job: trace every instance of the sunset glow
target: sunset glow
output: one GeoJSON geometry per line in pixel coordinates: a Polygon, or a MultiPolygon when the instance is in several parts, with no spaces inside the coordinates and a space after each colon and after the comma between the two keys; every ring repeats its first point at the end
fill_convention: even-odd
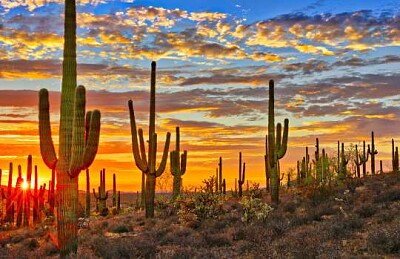
{"type": "MultiPolygon", "coordinates": [[[[277,123],[288,117],[290,121],[288,152],[281,162],[282,172],[295,167],[307,145],[313,154],[316,136],[330,155],[335,155],[337,141],[358,144],[370,140],[370,133],[374,130],[378,151],[377,160],[383,160],[384,169],[391,167],[391,138],[400,141],[400,36],[400,7],[398,1],[318,1],[314,0],[296,1],[178,1],[117,0],[113,1],[78,1],[78,34],[77,38],[78,82],[87,88],[87,110],[99,109],[102,114],[99,150],[90,169],[91,183],[95,189],[100,183],[99,173],[102,168],[106,169],[107,190],[112,188],[112,173],[117,175],[118,190],[134,192],[140,189],[141,173],[133,160],[128,108],[128,100],[133,99],[138,127],[143,129],[147,141],[150,73],[150,62],[155,59],[158,65],[157,78],[156,130],[160,141],[164,143],[167,131],[172,133],[170,151],[175,144],[175,127],[179,125],[181,133],[181,150],[188,150],[187,172],[183,177],[183,185],[187,187],[200,185],[202,180],[214,174],[218,159],[222,155],[228,190],[234,187],[234,179],[238,177],[238,153],[242,152],[249,181],[265,184],[264,170],[265,136],[267,130],[268,80],[275,79],[275,100],[277,123]]],[[[51,126],[54,143],[58,151],[58,143],[63,32],[63,1],[19,1],[3,0],[0,6],[0,167],[3,171],[1,185],[6,185],[9,162],[22,166],[23,178],[26,174],[26,156],[31,154],[39,173],[39,185],[46,183],[48,188],[51,173],[42,160],[39,147],[38,124],[38,91],[42,88],[49,88],[51,126]]],[[[79,189],[85,189],[86,176],[83,170],[79,179],[79,189]]],[[[158,164],[161,159],[163,144],[158,144],[158,164]]],[[[170,175],[169,160],[165,173],[170,175]]],[[[13,182],[18,177],[14,168],[13,182]]]]}

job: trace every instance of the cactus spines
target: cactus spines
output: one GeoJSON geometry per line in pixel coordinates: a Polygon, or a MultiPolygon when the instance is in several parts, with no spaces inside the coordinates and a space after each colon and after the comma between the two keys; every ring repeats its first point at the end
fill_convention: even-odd
{"type": "Polygon", "coordinates": [[[394,141],[392,138],[392,168],[393,172],[397,173],[398,171],[399,173],[399,158],[398,147],[395,147],[394,141]]]}
{"type": "Polygon", "coordinates": [[[108,198],[108,190],[106,193],[105,182],[105,169],[104,169],[100,171],[100,185],[98,188],[98,194],[96,194],[94,187],[93,190],[93,194],[96,200],[97,199],[99,203],[99,214],[102,216],[106,216],[108,212],[107,209],[106,202],[108,198]]]}
{"type": "Polygon", "coordinates": [[[374,132],[372,130],[371,135],[371,146],[367,149],[369,149],[368,151],[371,156],[371,174],[375,175],[375,155],[379,153],[378,152],[375,148],[374,136],[374,132]]]}
{"type": "Polygon", "coordinates": [[[152,61],[151,67],[150,101],[149,141],[148,156],[148,160],[146,157],[146,153],[143,135],[143,130],[141,129],[137,132],[132,99],[128,101],[128,105],[130,114],[130,118],[132,141],[133,154],[136,165],[142,172],[146,174],[145,207],[146,211],[146,217],[150,218],[154,217],[154,202],[156,178],[160,176],[164,172],[168,157],[170,138],[171,133],[167,133],[162,159],[158,168],[156,168],[157,142],[157,135],[155,132],[155,96],[156,74],[156,62],[152,61]],[[138,134],[140,141],[140,148],[138,141],[138,134]]]}
{"type": "Polygon", "coordinates": [[[184,175],[186,171],[187,156],[187,152],[188,151],[184,150],[183,154],[180,154],[180,128],[176,126],[176,148],[175,150],[170,152],[170,170],[173,176],[173,200],[175,200],[180,194],[182,182],[182,175],[184,175]]]}
{"type": "Polygon", "coordinates": [[[85,194],[86,198],[86,202],[85,215],[88,219],[90,217],[91,203],[90,183],[90,175],[88,167],[86,170],[86,192],[85,194]]]}
{"type": "Polygon", "coordinates": [[[286,153],[288,140],[288,130],[289,120],[285,118],[284,122],[283,139],[282,136],[282,127],[280,123],[277,124],[276,129],[276,135],[275,132],[275,127],[274,104],[274,81],[270,79],[269,86],[269,97],[268,120],[268,148],[269,164],[271,194],[271,199],[274,204],[278,206],[279,200],[279,196],[280,178],[279,171],[279,159],[283,158],[286,153]]]}
{"type": "Polygon", "coordinates": [[[243,185],[245,181],[245,163],[243,163],[243,170],[242,167],[242,154],[243,153],[239,152],[239,176],[238,181],[239,197],[242,197],[243,193],[243,185]]]}
{"type": "Polygon", "coordinates": [[[92,162],[97,152],[100,128],[100,113],[97,109],[90,114],[90,126],[85,128],[85,91],[83,86],[77,87],[76,38],[76,5],[74,0],[65,1],[64,39],[63,62],[63,69],[61,93],[59,140],[58,158],[57,158],[52,140],[50,124],[48,93],[47,89],[41,89],[39,93],[39,129],[41,153],[43,159],[46,165],[52,169],[56,168],[57,180],[57,241],[61,256],[66,256],[71,253],[77,253],[77,247],[78,185],[78,179],[77,177],[81,170],[88,168],[92,162]],[[85,133],[86,129],[90,129],[86,133],[87,137],[85,142],[85,133]]]}

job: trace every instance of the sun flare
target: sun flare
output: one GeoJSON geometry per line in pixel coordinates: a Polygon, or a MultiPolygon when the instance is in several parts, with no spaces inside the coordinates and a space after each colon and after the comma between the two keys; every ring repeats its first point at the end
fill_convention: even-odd
{"type": "Polygon", "coordinates": [[[25,180],[22,184],[22,188],[23,190],[27,190],[28,188],[28,184],[25,180]]]}

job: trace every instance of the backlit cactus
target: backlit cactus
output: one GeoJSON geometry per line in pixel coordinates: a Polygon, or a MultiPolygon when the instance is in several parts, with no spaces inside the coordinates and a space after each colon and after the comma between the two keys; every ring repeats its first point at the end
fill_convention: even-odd
{"type": "Polygon", "coordinates": [[[378,153],[378,152],[375,148],[374,136],[374,132],[372,130],[371,135],[371,146],[368,145],[368,152],[371,156],[371,174],[375,175],[375,155],[379,154],[378,153]]]}
{"type": "Polygon", "coordinates": [[[242,154],[243,153],[239,152],[239,174],[238,181],[239,197],[242,197],[243,193],[243,185],[245,181],[245,163],[243,163],[243,168],[242,165],[242,154]]]}
{"type": "Polygon", "coordinates": [[[93,194],[96,200],[98,200],[99,206],[99,213],[101,216],[105,216],[108,214],[108,210],[106,204],[106,202],[108,198],[108,191],[106,191],[105,184],[105,169],[104,169],[100,171],[100,185],[98,188],[98,193],[96,194],[94,187],[93,190],[93,194]]]}
{"type": "Polygon", "coordinates": [[[347,175],[347,165],[349,162],[349,158],[346,156],[344,148],[344,143],[341,143],[340,161],[339,173],[338,175],[339,179],[345,179],[347,175]]]}
{"type": "Polygon", "coordinates": [[[156,62],[153,61],[151,65],[151,79],[150,102],[150,110],[148,152],[148,159],[146,155],[145,142],[143,136],[143,132],[142,128],[137,131],[132,99],[128,103],[129,108],[132,140],[132,144],[133,154],[136,165],[146,176],[145,204],[146,216],[148,218],[154,217],[154,204],[155,192],[156,178],[162,175],[165,169],[168,157],[170,138],[170,132],[167,133],[162,159],[158,168],[156,168],[157,146],[157,135],[155,132],[155,96],[156,74],[156,62]],[[138,134],[140,143],[138,141],[138,134]]]}
{"type": "Polygon", "coordinates": [[[363,152],[359,154],[358,155],[359,162],[362,166],[363,173],[363,177],[365,177],[367,174],[366,168],[366,164],[369,158],[370,151],[369,150],[370,148],[368,144],[368,150],[366,150],[366,145],[364,140],[363,142],[363,152]]]}
{"type": "Polygon", "coordinates": [[[270,176],[271,200],[276,206],[279,202],[280,173],[279,160],[284,157],[286,153],[288,140],[288,136],[289,120],[287,119],[284,120],[283,138],[282,137],[282,127],[280,123],[277,124],[275,134],[275,127],[274,104],[274,81],[270,79],[269,86],[269,97],[268,120],[268,152],[269,166],[268,171],[270,176]]]}
{"type": "Polygon", "coordinates": [[[39,126],[40,144],[42,157],[46,165],[50,168],[56,170],[57,186],[56,202],[57,206],[57,241],[61,256],[65,256],[71,253],[76,253],[78,244],[77,231],[78,203],[78,176],[81,170],[88,168],[93,161],[97,151],[99,141],[100,125],[100,112],[97,110],[86,114],[85,108],[86,98],[85,88],[82,86],[77,87],[76,48],[76,6],[74,0],[67,0],[65,6],[63,68],[61,94],[60,112],[59,145],[58,158],[57,158],[52,138],[49,115],[49,108],[48,91],[42,88],[39,93],[39,126]],[[85,115],[89,117],[86,121],[90,121],[90,125],[85,125],[85,119],[85,115]]]}
{"type": "Polygon", "coordinates": [[[186,171],[187,157],[187,152],[188,151],[184,150],[183,154],[180,154],[180,128],[176,126],[176,148],[175,150],[170,152],[170,170],[173,176],[173,200],[175,200],[180,194],[182,182],[182,177],[185,173],[186,171]]]}
{"type": "Polygon", "coordinates": [[[392,138],[392,171],[396,173],[399,172],[399,156],[398,147],[395,147],[394,141],[392,138]]]}

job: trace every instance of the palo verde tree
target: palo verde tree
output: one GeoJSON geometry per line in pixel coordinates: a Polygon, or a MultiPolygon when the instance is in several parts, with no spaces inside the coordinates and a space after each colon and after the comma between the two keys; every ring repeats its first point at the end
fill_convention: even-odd
{"type": "Polygon", "coordinates": [[[66,256],[71,253],[76,253],[78,244],[77,231],[78,205],[78,177],[81,170],[88,168],[94,160],[98,148],[100,129],[100,111],[96,110],[86,113],[86,92],[83,86],[77,86],[76,41],[76,6],[74,0],[65,0],[64,42],[60,113],[59,142],[58,158],[56,154],[52,138],[49,115],[49,104],[48,91],[42,88],[39,93],[39,130],[41,155],[46,165],[51,169],[55,168],[57,183],[56,187],[57,221],[57,243],[61,256],[66,256]],[[85,125],[85,115],[90,123],[85,125]]]}

